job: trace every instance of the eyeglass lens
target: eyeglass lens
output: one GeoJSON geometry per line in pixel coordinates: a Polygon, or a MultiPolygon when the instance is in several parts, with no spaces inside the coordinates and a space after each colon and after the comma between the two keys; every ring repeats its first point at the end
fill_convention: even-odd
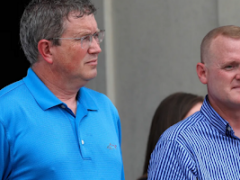
{"type": "Polygon", "coordinates": [[[89,47],[90,45],[91,47],[92,37],[94,37],[95,41],[99,44],[103,41],[104,35],[104,31],[100,31],[100,32],[95,33],[91,35],[89,35],[85,37],[81,40],[81,47],[84,49],[89,47]]]}

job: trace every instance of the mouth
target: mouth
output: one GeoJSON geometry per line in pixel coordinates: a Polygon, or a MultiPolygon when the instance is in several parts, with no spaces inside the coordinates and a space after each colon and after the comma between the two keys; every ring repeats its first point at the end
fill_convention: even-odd
{"type": "Polygon", "coordinates": [[[231,88],[233,89],[240,89],[240,86],[235,86],[233,87],[231,88]]]}
{"type": "Polygon", "coordinates": [[[86,64],[94,66],[96,66],[98,62],[97,63],[97,59],[93,60],[91,60],[87,62],[86,63],[86,64]]]}

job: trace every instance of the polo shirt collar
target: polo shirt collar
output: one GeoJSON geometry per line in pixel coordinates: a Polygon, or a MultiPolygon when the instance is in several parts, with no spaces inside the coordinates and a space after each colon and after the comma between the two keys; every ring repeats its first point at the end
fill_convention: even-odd
{"type": "Polygon", "coordinates": [[[213,126],[221,133],[225,135],[228,134],[229,134],[229,128],[231,128],[228,122],[224,119],[214,110],[210,104],[208,99],[208,95],[206,95],[206,96],[200,111],[204,114],[207,120],[213,126]]]}
{"type": "MultiPolygon", "coordinates": [[[[90,94],[88,89],[85,87],[81,87],[83,88],[79,88],[81,89],[79,90],[77,98],[79,103],[84,106],[87,110],[94,111],[98,110],[98,107],[96,102],[95,101],[96,97],[95,99],[92,94],[90,94]]],[[[92,91],[91,89],[90,91],[92,91]]]]}
{"type": "MultiPolygon", "coordinates": [[[[40,107],[44,110],[46,110],[55,106],[57,106],[64,103],[55,96],[48,88],[39,78],[32,69],[33,68],[29,68],[27,74],[27,75],[23,80],[29,90],[33,96],[40,107]]],[[[92,96],[87,92],[86,92],[85,88],[81,88],[78,93],[78,94],[77,98],[79,103],[85,108],[88,110],[98,110],[98,108],[95,101],[94,101],[92,96]]]]}
{"type": "Polygon", "coordinates": [[[33,68],[29,68],[27,74],[27,75],[23,80],[29,90],[33,96],[40,107],[44,110],[46,110],[54,106],[56,106],[63,103],[47,88],[47,87],[39,78],[32,69],[33,68]]]}

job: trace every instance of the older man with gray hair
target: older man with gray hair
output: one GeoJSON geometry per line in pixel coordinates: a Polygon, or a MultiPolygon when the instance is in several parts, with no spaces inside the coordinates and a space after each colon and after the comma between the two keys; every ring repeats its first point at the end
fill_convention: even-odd
{"type": "Polygon", "coordinates": [[[94,78],[97,74],[98,55],[101,51],[99,44],[103,41],[104,31],[99,29],[93,13],[97,10],[89,0],[32,0],[26,8],[22,16],[20,24],[20,38],[23,50],[31,65],[25,78],[4,88],[0,92],[0,179],[5,180],[10,179],[15,180],[19,179],[30,180],[94,180],[98,179],[111,180],[123,180],[124,178],[121,150],[121,126],[117,109],[105,95],[84,87],[88,81],[94,78]]]}

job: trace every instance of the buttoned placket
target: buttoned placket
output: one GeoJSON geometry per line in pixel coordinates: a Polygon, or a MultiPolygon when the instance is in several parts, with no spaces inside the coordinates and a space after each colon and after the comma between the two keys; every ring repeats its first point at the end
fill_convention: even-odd
{"type": "Polygon", "coordinates": [[[65,113],[69,113],[72,117],[67,116],[69,120],[72,125],[73,129],[74,132],[77,137],[80,148],[81,148],[81,146],[85,144],[84,140],[82,139],[81,138],[80,132],[79,134],[78,132],[76,122],[76,115],[71,111],[72,110],[67,107],[67,105],[63,104],[62,104],[59,106],[65,111],[67,112],[65,113]]]}
{"type": "MultiPolygon", "coordinates": [[[[236,136],[235,137],[234,134],[234,133],[232,129],[229,124],[228,124],[226,128],[227,134],[229,136],[232,138],[233,138],[234,135],[234,141],[235,140],[237,140],[238,154],[238,159],[240,164],[240,138],[236,136]]],[[[239,170],[239,178],[240,176],[240,168],[239,170]]]]}
{"type": "Polygon", "coordinates": [[[70,114],[72,117],[67,116],[72,125],[74,132],[76,135],[76,139],[77,137],[80,153],[83,159],[88,160],[92,159],[85,154],[87,146],[86,145],[86,141],[81,133],[81,131],[79,130],[82,118],[83,119],[88,114],[88,110],[84,108],[81,104],[78,103],[77,106],[78,106],[76,115],[68,108],[66,104],[61,104],[60,107],[66,113],[70,114]]]}

